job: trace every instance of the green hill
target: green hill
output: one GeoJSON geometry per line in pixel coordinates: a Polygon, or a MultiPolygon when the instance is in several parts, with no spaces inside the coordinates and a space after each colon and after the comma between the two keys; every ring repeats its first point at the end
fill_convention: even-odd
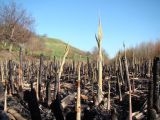
{"type": "MultiPolygon", "coordinates": [[[[68,43],[66,43],[59,39],[53,38],[43,37],[42,36],[40,40],[43,41],[44,45],[44,49],[43,51],[39,51],[39,53],[42,53],[46,56],[53,58],[55,56],[58,58],[64,57],[63,56],[65,52],[65,48],[67,44],[68,43]]],[[[69,59],[78,59],[81,54],[81,58],[84,59],[86,58],[86,52],[83,51],[70,45],[70,48],[68,56],[69,59]]]]}
{"type": "MultiPolygon", "coordinates": [[[[33,41],[33,42],[28,45],[26,43],[25,48],[25,58],[39,58],[40,54],[43,54],[46,58],[50,58],[50,59],[54,58],[54,56],[59,59],[60,58],[62,58],[65,52],[65,48],[67,44],[68,43],[66,43],[59,39],[54,38],[42,37],[37,37],[31,41],[33,41]],[[44,47],[38,47],[37,48],[38,44],[42,44],[40,45],[44,47]],[[37,42],[34,43],[34,42],[35,41],[37,42]],[[33,46],[31,47],[30,45],[31,45],[33,46]]],[[[6,44],[6,46],[3,46],[1,42],[0,47],[0,59],[14,59],[18,60],[19,58],[19,47],[17,45],[13,45],[13,47],[12,52],[9,52],[9,44],[6,44]]],[[[73,59],[78,60],[81,54],[81,60],[86,60],[87,55],[86,52],[85,52],[70,45],[70,49],[67,58],[69,59],[73,59]]]]}

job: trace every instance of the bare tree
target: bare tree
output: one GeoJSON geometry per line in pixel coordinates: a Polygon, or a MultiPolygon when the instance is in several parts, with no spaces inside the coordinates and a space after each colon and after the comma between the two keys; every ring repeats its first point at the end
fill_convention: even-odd
{"type": "Polygon", "coordinates": [[[32,17],[26,12],[26,10],[18,6],[17,5],[15,2],[11,2],[11,3],[5,5],[1,5],[0,8],[0,30],[1,32],[0,37],[0,41],[2,42],[9,43],[12,47],[12,43],[13,44],[19,45],[24,43],[28,41],[32,35],[33,34],[32,29],[33,31],[33,25],[34,21],[32,17]]]}

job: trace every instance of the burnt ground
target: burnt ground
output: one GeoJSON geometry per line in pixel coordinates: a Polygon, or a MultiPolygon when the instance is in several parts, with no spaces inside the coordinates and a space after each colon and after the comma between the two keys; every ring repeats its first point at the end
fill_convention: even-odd
{"type": "MultiPolygon", "coordinates": [[[[119,101],[119,97],[117,94],[116,86],[116,82],[113,80],[111,83],[111,110],[107,110],[107,98],[108,94],[107,89],[108,91],[107,81],[104,81],[103,88],[104,94],[104,98],[102,102],[97,106],[96,104],[95,106],[95,100],[92,96],[91,86],[89,83],[85,86],[85,90],[83,85],[82,87],[81,85],[81,94],[83,95],[81,98],[81,108],[82,112],[81,117],[82,115],[82,120],[89,120],[94,119],[101,120],[108,120],[113,119],[114,115],[119,119],[117,120],[126,120],[128,117],[129,104],[128,97],[128,93],[126,92],[122,93],[122,101],[119,101]]],[[[147,115],[147,111],[146,102],[147,98],[148,88],[147,89],[148,84],[147,80],[140,79],[135,81],[135,89],[133,93],[132,91],[132,113],[137,113],[135,112],[143,113],[143,115],[142,120],[145,120],[147,115]]],[[[65,119],[72,120],[72,119],[76,119],[75,102],[76,104],[76,86],[74,82],[69,80],[70,81],[64,82],[62,80],[60,100],[63,101],[63,100],[66,96],[75,94],[74,98],[69,100],[69,102],[67,101],[66,105],[63,109],[63,106],[60,106],[65,119]]],[[[8,109],[13,109],[17,111],[22,117],[28,120],[31,120],[30,110],[29,110],[27,102],[25,101],[24,100],[22,96],[21,97],[17,94],[13,95],[9,95],[7,99],[8,103],[7,102],[8,109]]],[[[42,120],[52,120],[56,119],[54,113],[50,108],[50,106],[48,106],[43,102],[39,102],[40,113],[41,115],[42,120]]],[[[0,89],[1,94],[0,109],[3,110],[4,100],[4,94],[3,96],[4,90],[1,83],[1,91],[0,89]]],[[[96,89],[97,87],[95,82],[94,91],[94,96],[96,96],[96,89]]],[[[51,95],[53,95],[53,91],[52,90],[51,95]]]]}

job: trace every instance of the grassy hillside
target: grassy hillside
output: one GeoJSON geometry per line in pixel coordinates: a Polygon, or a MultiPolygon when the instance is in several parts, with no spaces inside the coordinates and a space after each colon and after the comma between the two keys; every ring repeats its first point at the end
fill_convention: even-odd
{"type": "MultiPolygon", "coordinates": [[[[46,38],[42,37],[42,41],[44,42],[45,46],[45,51],[47,51],[43,53],[46,54],[48,56],[54,57],[55,56],[59,58],[63,56],[65,51],[65,49],[66,45],[68,44],[58,39],[52,38],[46,38]]],[[[78,58],[81,54],[82,58],[82,59],[86,57],[86,53],[83,51],[76,48],[72,46],[70,46],[70,50],[68,56],[68,58],[74,59],[78,59],[78,58]]]]}
{"type": "MultiPolygon", "coordinates": [[[[25,58],[39,58],[40,54],[42,54],[47,58],[54,58],[55,55],[57,59],[58,58],[62,58],[65,52],[65,48],[67,44],[61,40],[53,38],[41,37],[40,38],[36,38],[37,40],[36,42],[30,43],[30,44],[28,47],[26,44],[25,48],[27,52],[24,53],[26,53],[25,58]],[[43,47],[42,48],[38,48],[38,46],[37,46],[40,42],[43,47]]],[[[9,52],[9,44],[6,44],[6,46],[3,46],[1,42],[0,44],[0,59],[14,59],[18,60],[19,58],[19,47],[16,45],[13,46],[12,51],[13,52],[9,52]]],[[[67,58],[72,59],[78,60],[80,55],[81,55],[81,60],[86,60],[86,56],[87,57],[85,52],[76,48],[72,46],[70,46],[70,50],[68,55],[67,58]]],[[[33,40],[35,41],[35,39],[33,40]]]]}

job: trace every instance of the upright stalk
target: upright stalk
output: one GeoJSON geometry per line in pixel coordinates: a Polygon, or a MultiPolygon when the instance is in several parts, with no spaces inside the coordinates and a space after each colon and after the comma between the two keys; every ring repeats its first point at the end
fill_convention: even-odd
{"type": "Polygon", "coordinates": [[[125,68],[127,81],[128,82],[129,94],[129,120],[132,120],[132,107],[131,94],[131,86],[129,76],[128,67],[127,60],[126,56],[125,45],[124,46],[125,55],[124,60],[125,68]]]}
{"type": "Polygon", "coordinates": [[[154,85],[153,90],[153,107],[157,112],[158,114],[160,112],[159,101],[160,103],[159,98],[159,89],[160,75],[160,59],[157,57],[154,58],[153,73],[153,87],[154,85]]]}
{"type": "Polygon", "coordinates": [[[22,79],[23,75],[22,70],[22,48],[20,46],[19,59],[19,90],[21,90],[23,86],[23,82],[22,79]]]}
{"type": "Polygon", "coordinates": [[[5,83],[4,76],[4,71],[3,62],[1,62],[1,67],[0,65],[1,69],[1,77],[2,83],[5,83]]]}
{"type": "Polygon", "coordinates": [[[98,36],[96,35],[95,35],[98,47],[98,55],[99,53],[98,58],[98,102],[100,103],[102,100],[102,50],[101,46],[102,40],[102,31],[101,22],[99,18],[98,32],[98,36]]]}
{"type": "Polygon", "coordinates": [[[5,96],[4,101],[4,111],[7,112],[7,85],[5,85],[5,93],[4,98],[5,96]]]}
{"type": "Polygon", "coordinates": [[[118,57],[119,61],[119,69],[121,78],[122,84],[124,84],[124,80],[123,73],[121,60],[120,53],[120,51],[118,56],[120,57],[118,57]]]}
{"type": "Polygon", "coordinates": [[[40,58],[40,62],[39,69],[38,74],[39,72],[37,82],[37,93],[38,95],[37,97],[40,101],[41,97],[41,91],[42,77],[42,71],[43,59],[43,55],[41,53],[40,58]]]}
{"type": "Polygon", "coordinates": [[[76,120],[81,120],[81,100],[80,96],[81,98],[80,87],[80,67],[81,65],[79,61],[78,68],[78,74],[77,87],[77,103],[76,107],[77,113],[76,120]]]}
{"type": "Polygon", "coordinates": [[[58,94],[60,91],[60,81],[61,75],[63,71],[63,67],[65,62],[65,60],[68,54],[69,50],[69,44],[67,44],[64,56],[63,57],[62,64],[61,62],[60,68],[58,72],[58,94]]]}
{"type": "Polygon", "coordinates": [[[122,101],[122,96],[121,89],[121,85],[119,79],[119,75],[117,71],[117,82],[119,94],[119,100],[122,101]]]}
{"type": "Polygon", "coordinates": [[[107,109],[110,110],[110,80],[108,80],[108,105],[107,109]]]}

